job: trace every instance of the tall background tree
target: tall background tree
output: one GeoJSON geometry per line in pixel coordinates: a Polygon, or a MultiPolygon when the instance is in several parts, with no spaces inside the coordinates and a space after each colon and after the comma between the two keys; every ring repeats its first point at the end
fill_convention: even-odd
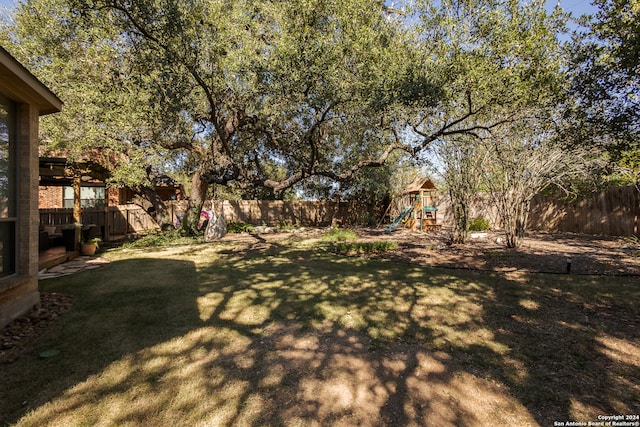
{"type": "Polygon", "coordinates": [[[483,141],[482,151],[486,153],[482,170],[482,182],[492,198],[504,231],[507,247],[516,248],[520,246],[525,235],[532,199],[541,192],[551,186],[570,192],[567,183],[588,177],[591,169],[598,157],[598,153],[588,150],[583,147],[574,147],[560,144],[554,139],[552,121],[535,119],[533,115],[502,129],[483,141]]]}
{"type": "Polygon", "coordinates": [[[473,201],[479,192],[484,189],[481,177],[486,166],[486,152],[481,145],[481,141],[469,136],[463,135],[434,141],[431,148],[434,159],[432,160],[434,173],[441,177],[446,191],[450,199],[453,219],[452,244],[465,243],[467,237],[473,201]]]}
{"type": "MultiPolygon", "coordinates": [[[[421,1],[416,11],[421,19],[419,26],[430,70],[440,70],[444,94],[435,108],[422,110],[417,121],[412,123],[417,148],[432,146],[438,171],[442,177],[451,200],[454,220],[453,242],[460,243],[465,241],[472,200],[479,190],[489,188],[482,177],[498,152],[506,156],[505,162],[515,161],[511,152],[488,150],[487,143],[515,125],[528,127],[533,121],[526,118],[552,122],[558,92],[566,91],[565,59],[558,36],[566,18],[559,9],[548,14],[544,2],[445,1],[439,2],[421,1]]],[[[540,188],[531,187],[527,195],[532,197],[540,188]]],[[[515,238],[507,240],[515,246],[518,242],[515,238]]],[[[530,146],[532,151],[542,145],[530,146]]],[[[512,223],[505,215],[504,222],[512,223]]]]}
{"type": "Polygon", "coordinates": [[[577,144],[604,147],[609,156],[613,183],[634,184],[639,188],[640,180],[640,3],[636,0],[595,0],[592,4],[599,9],[593,16],[580,18],[586,30],[574,36],[571,48],[573,59],[570,69],[572,81],[571,94],[573,98],[569,101],[566,116],[571,125],[568,129],[569,138],[577,144]]]}

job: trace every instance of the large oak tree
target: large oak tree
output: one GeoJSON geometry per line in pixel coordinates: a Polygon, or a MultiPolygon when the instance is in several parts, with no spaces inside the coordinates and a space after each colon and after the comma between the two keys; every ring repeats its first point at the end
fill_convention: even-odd
{"type": "Polygon", "coordinates": [[[95,149],[116,166],[118,182],[148,184],[150,171],[170,165],[188,167],[191,178],[191,214],[184,223],[193,228],[210,183],[238,182],[280,191],[314,177],[337,181],[348,180],[363,168],[382,165],[396,150],[417,157],[434,141],[458,135],[477,137],[515,119],[521,110],[544,102],[557,81],[557,62],[554,51],[545,50],[553,36],[540,2],[452,1],[438,2],[418,1],[415,8],[391,10],[381,0],[280,0],[189,0],[26,0],[16,11],[16,24],[5,31],[12,52],[64,98],[67,108],[42,129],[52,144],[80,154],[95,149]]]}

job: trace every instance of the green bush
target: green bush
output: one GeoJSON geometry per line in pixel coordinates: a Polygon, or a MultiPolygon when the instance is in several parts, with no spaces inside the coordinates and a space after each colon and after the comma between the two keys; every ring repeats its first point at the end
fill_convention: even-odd
{"type": "Polygon", "coordinates": [[[279,228],[280,231],[290,232],[299,227],[297,226],[299,225],[295,224],[287,223],[283,221],[281,221],[278,228],[279,228]]]}
{"type": "Polygon", "coordinates": [[[255,230],[254,226],[240,222],[228,222],[227,225],[227,232],[230,233],[254,232],[255,230]]]}
{"type": "Polygon", "coordinates": [[[383,252],[398,249],[398,243],[394,241],[376,241],[372,242],[338,242],[333,247],[333,251],[340,253],[356,252],[361,253],[368,253],[383,252]]]}
{"type": "Polygon", "coordinates": [[[471,220],[468,226],[468,231],[483,231],[491,229],[489,221],[481,217],[476,217],[471,220]]]}
{"type": "Polygon", "coordinates": [[[353,231],[348,229],[341,229],[333,226],[330,230],[323,234],[322,239],[323,240],[327,241],[342,242],[354,240],[357,238],[357,234],[353,231]]]}
{"type": "Polygon", "coordinates": [[[121,246],[125,248],[142,248],[167,245],[172,244],[192,243],[195,241],[193,237],[184,236],[181,230],[170,230],[168,231],[152,233],[139,237],[134,240],[126,242],[121,246]]]}

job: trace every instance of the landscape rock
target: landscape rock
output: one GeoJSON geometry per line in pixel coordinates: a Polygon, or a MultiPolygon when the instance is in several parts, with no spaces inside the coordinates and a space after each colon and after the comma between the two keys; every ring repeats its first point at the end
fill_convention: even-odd
{"type": "Polygon", "coordinates": [[[0,330],[0,364],[6,364],[15,362],[26,351],[36,337],[40,335],[41,331],[57,318],[63,313],[71,308],[73,301],[71,297],[58,293],[41,292],[40,297],[40,302],[34,306],[30,312],[18,318],[0,330]]]}

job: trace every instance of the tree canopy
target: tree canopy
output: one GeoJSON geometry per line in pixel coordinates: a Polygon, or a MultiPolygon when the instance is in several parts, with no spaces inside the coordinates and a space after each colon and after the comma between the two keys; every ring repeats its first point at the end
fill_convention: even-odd
{"type": "Polygon", "coordinates": [[[595,144],[606,148],[614,168],[613,173],[625,184],[640,185],[640,3],[636,0],[596,0],[592,3],[599,8],[594,16],[582,17],[581,21],[587,30],[575,35],[571,45],[572,63],[570,68],[572,101],[566,117],[571,123],[570,130],[572,137],[579,143],[595,144]]]}
{"type": "Polygon", "coordinates": [[[217,1],[99,1],[31,0],[18,7],[15,26],[6,29],[5,36],[14,53],[65,99],[65,112],[42,126],[50,148],[64,149],[73,158],[94,150],[119,171],[113,179],[125,184],[144,183],[151,165],[163,167],[172,162],[191,169],[193,178],[192,202],[198,211],[208,184],[235,181],[283,190],[313,175],[342,180],[367,164],[380,164],[392,150],[380,152],[393,138],[384,118],[394,104],[404,102],[396,93],[409,77],[403,57],[411,49],[399,27],[380,1],[327,2],[217,1]]]}
{"type": "MultiPolygon", "coordinates": [[[[231,2],[223,0],[26,0],[17,7],[13,23],[4,24],[1,36],[8,49],[66,101],[63,113],[44,120],[41,133],[48,149],[65,151],[71,158],[92,155],[114,170],[113,183],[140,188],[141,194],[157,171],[178,170],[190,177],[192,214],[185,223],[192,227],[210,185],[236,183],[246,195],[278,194],[304,182],[317,189],[363,177],[382,184],[379,174],[361,171],[400,158],[399,152],[420,159],[432,143],[461,138],[472,145],[515,123],[525,123],[532,117],[551,122],[558,119],[557,94],[568,90],[567,65],[557,37],[566,17],[559,9],[548,14],[543,1],[451,0],[440,1],[420,0],[392,9],[381,0],[243,0],[231,2]]],[[[605,4],[600,27],[593,26],[594,36],[599,41],[614,37],[612,13],[605,4]]],[[[619,43],[619,65],[630,76],[634,56],[619,43]]],[[[631,10],[624,28],[632,28],[636,10],[631,2],[615,2],[615,9],[631,10]]],[[[581,71],[595,73],[595,63],[579,62],[581,71]]],[[[630,30],[623,40],[634,40],[630,30]]],[[[358,185],[346,192],[357,194],[358,185]]],[[[588,90],[579,99],[588,100],[588,90]]]]}

